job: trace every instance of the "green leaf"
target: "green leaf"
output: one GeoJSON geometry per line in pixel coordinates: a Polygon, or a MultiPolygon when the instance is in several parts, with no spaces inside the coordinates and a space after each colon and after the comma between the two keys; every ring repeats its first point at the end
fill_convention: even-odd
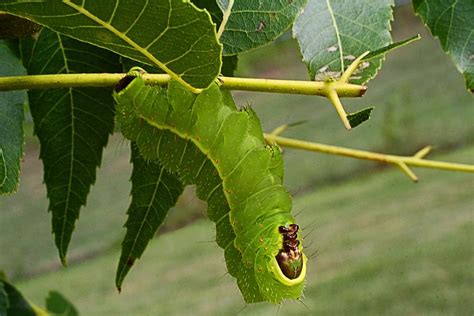
{"type": "Polygon", "coordinates": [[[370,119],[371,112],[373,111],[374,107],[370,107],[354,113],[350,113],[346,116],[352,128],[354,128],[358,126],[366,121],[370,119]]]}
{"type": "MultiPolygon", "coordinates": [[[[59,88],[44,90],[29,90],[30,107],[35,127],[35,132],[39,138],[41,146],[40,156],[44,165],[44,180],[50,202],[49,209],[52,213],[53,232],[61,260],[65,263],[66,254],[71,237],[81,206],[86,204],[86,199],[90,189],[96,178],[96,170],[101,162],[103,148],[107,143],[109,134],[113,132],[114,125],[113,100],[110,88],[59,88]]],[[[30,75],[45,74],[74,73],[121,72],[118,56],[110,52],[56,33],[44,27],[35,40],[22,40],[22,57],[30,75]]]]}
{"type": "Polygon", "coordinates": [[[173,175],[169,173],[156,161],[145,161],[139,153],[134,143],[132,143],[132,156],[133,170],[131,179],[132,185],[132,200],[128,210],[128,218],[125,226],[127,229],[126,235],[122,243],[122,250],[116,275],[116,285],[119,290],[123,281],[136,259],[140,258],[147,246],[150,239],[153,238],[168,213],[169,209],[175,205],[177,200],[183,191],[183,186],[179,180],[173,175]]]}
{"type": "MultiPolygon", "coordinates": [[[[236,0],[232,8],[231,13],[220,40],[224,47],[223,55],[234,55],[263,45],[273,41],[288,29],[293,23],[295,19],[305,5],[307,0],[295,0],[291,1],[285,0],[264,1],[256,0],[242,1],[236,0]]],[[[227,1],[218,0],[220,8],[227,8],[227,1]]]]}
{"type": "Polygon", "coordinates": [[[66,0],[61,1],[53,0],[40,1],[6,0],[0,6],[0,10],[25,17],[37,23],[45,25],[58,32],[75,38],[113,51],[119,54],[144,63],[153,64],[163,69],[176,80],[190,89],[199,88],[205,88],[211,84],[219,73],[221,65],[221,46],[217,40],[215,28],[208,13],[198,9],[188,1],[178,0],[150,0],[130,1],[108,0],[95,1],[91,0],[78,1],[66,0]]]}
{"type": "Polygon", "coordinates": [[[35,316],[36,314],[33,308],[18,290],[14,286],[9,283],[5,281],[0,281],[3,285],[4,289],[8,296],[9,306],[6,314],[0,314],[1,316],[6,315],[10,316],[11,315],[16,316],[14,315],[25,316],[35,316]]]}
{"type": "MultiPolygon", "coordinates": [[[[217,2],[213,1],[205,0],[193,0],[193,3],[200,8],[207,10],[211,16],[214,23],[216,23],[216,27],[218,28],[222,22],[223,14],[217,2]]],[[[221,74],[225,76],[233,76],[238,64],[238,55],[234,55],[230,56],[222,56],[222,63],[221,74]]],[[[131,67],[125,68],[130,69],[131,67]]]]}
{"type": "Polygon", "coordinates": [[[234,76],[234,73],[237,68],[238,62],[238,56],[236,55],[232,55],[234,56],[223,56],[223,62],[221,71],[222,75],[227,76],[234,76]]]}
{"type": "Polygon", "coordinates": [[[198,7],[202,9],[206,9],[212,18],[213,22],[216,23],[216,27],[218,28],[219,27],[222,20],[223,14],[220,8],[215,0],[210,0],[212,1],[206,0],[192,0],[193,5],[194,4],[198,7]]]}
{"type": "Polygon", "coordinates": [[[56,291],[50,291],[48,296],[46,299],[46,306],[47,310],[55,315],[68,316],[78,316],[79,314],[73,304],[68,300],[60,293],[56,291]]]}
{"type": "MultiPolygon", "coordinates": [[[[193,0],[192,2],[199,8],[207,10],[211,16],[213,21],[216,25],[216,27],[219,27],[221,23],[223,15],[222,12],[215,1],[203,0],[193,0]]],[[[233,76],[234,72],[237,67],[238,61],[237,54],[232,56],[222,56],[222,63],[221,74],[228,76],[233,76]]],[[[163,71],[159,68],[139,63],[133,60],[126,58],[121,57],[121,62],[123,66],[125,71],[127,71],[133,67],[138,66],[150,73],[162,73],[163,71]]]]}
{"type": "Polygon", "coordinates": [[[2,280],[0,280],[0,315],[7,315],[7,309],[8,309],[10,304],[9,301],[8,297],[4,284],[2,280]]]}
{"type": "MultiPolygon", "coordinates": [[[[23,122],[24,118],[23,107],[26,102],[26,91],[10,91],[8,92],[0,92],[0,194],[5,194],[14,193],[18,187],[20,171],[20,161],[23,156],[23,142],[24,144],[23,122]]],[[[7,76],[24,75],[26,72],[15,52],[15,43],[4,40],[0,40],[0,76],[7,76]]]]}
{"type": "Polygon", "coordinates": [[[405,40],[393,43],[379,49],[372,51],[363,58],[362,60],[370,60],[374,58],[382,56],[396,49],[400,48],[404,46],[412,43],[419,40],[421,38],[420,34],[418,34],[414,36],[405,40]]]}
{"type": "Polygon", "coordinates": [[[470,0],[414,0],[413,4],[416,14],[420,16],[425,24],[427,25],[433,35],[439,38],[443,50],[450,55],[458,69],[464,75],[466,82],[466,87],[472,92],[474,92],[474,1],[470,0]]]}
{"type": "MultiPolygon", "coordinates": [[[[345,1],[327,0],[309,0],[303,12],[297,19],[293,28],[293,35],[298,41],[304,61],[307,65],[311,79],[324,80],[328,77],[339,77],[355,58],[367,51],[374,51],[391,43],[390,28],[390,21],[392,17],[392,10],[393,0],[366,1],[362,0],[345,1]]],[[[352,81],[359,84],[365,83],[375,76],[382,63],[383,55],[362,64],[352,81]]]]}

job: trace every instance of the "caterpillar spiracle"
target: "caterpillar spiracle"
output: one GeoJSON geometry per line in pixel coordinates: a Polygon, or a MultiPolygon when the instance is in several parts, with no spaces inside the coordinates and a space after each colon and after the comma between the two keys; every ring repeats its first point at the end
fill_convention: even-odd
{"type": "Polygon", "coordinates": [[[238,110],[229,92],[220,89],[216,83],[198,95],[191,93],[178,83],[171,81],[166,88],[147,86],[137,70],[132,69],[117,86],[114,95],[117,104],[116,113],[118,123],[124,136],[136,143],[142,156],[149,160],[157,159],[171,173],[176,174],[185,185],[196,184],[197,196],[208,203],[208,216],[216,225],[216,240],[218,245],[223,248],[228,272],[235,278],[245,301],[249,303],[264,301],[279,303],[286,299],[302,298],[307,261],[301,241],[298,237],[298,227],[291,213],[292,199],[282,184],[283,176],[283,163],[280,148],[266,144],[260,122],[253,110],[249,108],[238,110]]]}

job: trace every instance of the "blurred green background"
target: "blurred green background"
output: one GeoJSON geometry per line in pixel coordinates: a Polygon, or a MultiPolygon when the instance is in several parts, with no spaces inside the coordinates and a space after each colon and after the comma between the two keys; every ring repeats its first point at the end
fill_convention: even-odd
{"type": "MultiPolygon", "coordinates": [[[[414,169],[421,181],[415,185],[398,169],[369,162],[285,149],[286,184],[295,197],[294,208],[299,223],[304,228],[306,252],[311,255],[304,304],[289,301],[280,307],[264,303],[246,306],[232,277],[226,274],[223,252],[214,242],[214,227],[205,217],[205,204],[196,199],[192,189],[187,190],[167,220],[165,225],[126,279],[120,296],[113,285],[129,198],[129,146],[118,134],[111,138],[86,208],[82,210],[70,248],[68,268],[61,268],[52,237],[45,190],[42,184],[42,165],[38,159],[39,147],[27,125],[27,151],[22,167],[21,187],[17,195],[0,198],[0,267],[29,299],[41,305],[49,289],[59,290],[72,301],[83,315],[333,315],[412,315],[429,314],[474,315],[474,175],[435,170],[414,169]]],[[[422,40],[390,54],[376,79],[371,82],[366,96],[360,100],[344,99],[345,107],[352,112],[365,106],[376,106],[371,120],[350,132],[345,131],[328,100],[319,97],[234,92],[238,105],[251,105],[258,113],[267,132],[281,124],[306,120],[304,124],[289,129],[284,135],[324,143],[396,154],[412,154],[424,146],[434,144],[434,153],[428,158],[474,164],[474,98],[465,90],[462,76],[407,6],[396,9],[393,30],[394,40],[400,40],[421,32],[422,40]]],[[[237,76],[307,79],[306,69],[300,60],[296,44],[288,34],[275,43],[242,56],[237,76]]]]}

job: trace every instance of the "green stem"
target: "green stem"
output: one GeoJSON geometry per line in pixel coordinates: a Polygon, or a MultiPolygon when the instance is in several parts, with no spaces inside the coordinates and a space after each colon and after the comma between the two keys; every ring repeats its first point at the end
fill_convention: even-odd
{"type": "MultiPolygon", "coordinates": [[[[294,94],[301,94],[327,96],[330,88],[335,90],[340,97],[358,97],[363,95],[367,88],[364,86],[340,82],[327,82],[286,80],[264,79],[248,78],[228,77],[221,76],[217,79],[224,89],[268,92],[294,94]]],[[[0,77],[0,91],[31,89],[59,88],[68,87],[81,87],[90,86],[94,87],[105,86],[113,86],[126,74],[114,73],[99,73],[95,74],[65,74],[0,77]]],[[[147,83],[151,85],[166,85],[170,80],[170,76],[166,74],[143,74],[142,76],[147,83]]]]}
{"type": "Polygon", "coordinates": [[[401,156],[384,154],[335,146],[316,143],[300,140],[282,137],[277,134],[282,129],[278,129],[269,134],[265,134],[265,139],[270,143],[275,143],[283,147],[319,152],[328,154],[337,155],[392,164],[399,166],[412,180],[416,181],[418,180],[414,173],[408,168],[408,165],[418,167],[438,169],[474,173],[474,165],[444,162],[423,159],[428,153],[431,147],[427,147],[421,150],[412,156],[401,156]]]}

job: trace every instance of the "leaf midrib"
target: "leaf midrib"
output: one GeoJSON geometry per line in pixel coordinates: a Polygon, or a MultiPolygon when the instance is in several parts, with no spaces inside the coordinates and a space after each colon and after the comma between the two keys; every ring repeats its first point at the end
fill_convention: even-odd
{"type": "MultiPolygon", "coordinates": [[[[152,209],[156,211],[154,206],[155,198],[161,183],[161,179],[165,169],[162,167],[160,171],[160,173],[155,185],[152,196],[146,210],[145,215],[142,220],[138,229],[138,233],[136,234],[132,244],[128,253],[126,256],[127,259],[132,257],[132,253],[133,253],[144,226],[149,214],[152,209]]],[[[125,269],[122,268],[119,274],[119,281],[123,278],[125,273],[125,269]]],[[[157,202],[160,207],[163,208],[163,206],[158,202],[157,202]]]]}
{"type": "MultiPolygon", "coordinates": [[[[69,88],[68,92],[70,101],[71,117],[71,135],[70,166],[69,177],[68,181],[66,198],[65,205],[66,214],[69,213],[69,201],[71,194],[72,182],[74,171],[74,160],[75,138],[75,132],[74,101],[72,93],[72,88],[69,88]]],[[[61,260],[64,261],[65,259],[65,253],[63,253],[63,248],[65,232],[66,230],[67,216],[64,216],[63,218],[60,241],[62,245],[59,247],[61,254],[61,260]]],[[[61,35],[57,34],[58,42],[60,47],[61,53],[63,57],[65,69],[67,73],[70,73],[69,67],[65,53],[65,49],[61,37],[61,35]]]]}
{"type": "MultiPolygon", "coordinates": [[[[163,63],[161,62],[155,57],[146,49],[139,45],[129,37],[123,33],[118,30],[108,22],[102,20],[81,6],[77,5],[69,0],[63,0],[63,3],[67,5],[86,17],[103,27],[112,33],[116,36],[124,41],[155,64],[162,69],[171,76],[171,78],[177,81],[188,89],[194,93],[198,93],[203,90],[195,88],[181,78],[181,76],[177,74],[170,69],[163,63]]],[[[170,13],[172,9],[170,5],[170,13]]],[[[163,32],[166,32],[167,27],[163,32]]]]}
{"type": "Polygon", "coordinates": [[[326,0],[327,5],[332,21],[335,31],[338,44],[339,48],[340,61],[341,65],[341,73],[344,72],[344,65],[343,50],[342,43],[340,38],[340,34],[336,20],[335,15],[335,14],[330,3],[330,0],[326,0]]]}

